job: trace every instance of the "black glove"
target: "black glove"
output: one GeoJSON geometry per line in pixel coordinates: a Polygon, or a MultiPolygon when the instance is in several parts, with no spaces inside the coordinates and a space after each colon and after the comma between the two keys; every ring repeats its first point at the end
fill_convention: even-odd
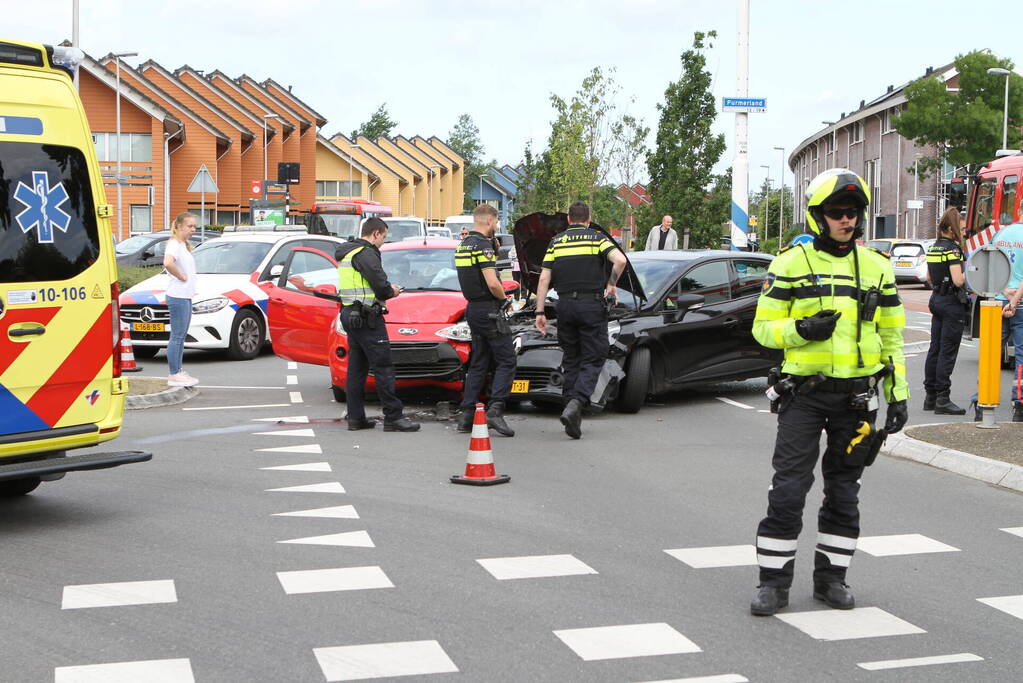
{"type": "Polygon", "coordinates": [[[889,434],[893,434],[899,432],[905,425],[908,421],[908,409],[906,400],[888,402],[887,415],[884,431],[889,434]]]}
{"type": "Polygon", "coordinates": [[[800,336],[809,341],[823,341],[829,339],[833,333],[838,320],[841,316],[841,313],[831,309],[827,309],[818,312],[812,316],[800,319],[796,321],[796,331],[800,336]]]}

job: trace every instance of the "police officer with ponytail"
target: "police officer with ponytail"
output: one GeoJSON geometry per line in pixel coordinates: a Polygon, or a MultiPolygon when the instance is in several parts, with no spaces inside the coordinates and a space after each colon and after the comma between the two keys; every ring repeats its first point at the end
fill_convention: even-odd
{"type": "Polygon", "coordinates": [[[818,531],[813,573],[813,597],[836,609],[853,609],[855,601],[845,579],[859,536],[858,494],[864,467],[872,462],[886,434],[898,432],[906,424],[908,391],[902,347],[905,317],[889,261],[877,252],[857,245],[870,197],[865,181],[848,169],[831,169],[817,176],[806,189],[806,221],[814,241],[787,248],[772,262],[758,305],[753,330],[755,338],[765,347],[783,349],[785,361],[771,384],[772,407],[779,415],[773,462],[774,473],[766,517],[758,525],[756,543],[760,582],[751,605],[752,615],[770,616],[788,604],[805,499],[813,481],[822,431],[828,435],[821,466],[825,496],[818,515],[818,531]],[[881,392],[887,401],[887,419],[882,430],[874,426],[881,392]]]}
{"type": "Polygon", "coordinates": [[[379,248],[387,237],[388,225],[380,219],[373,217],[364,222],[360,238],[341,246],[335,254],[339,264],[339,295],[342,301],[341,322],[348,339],[348,361],[346,387],[348,431],[374,428],[376,423],[365,418],[364,387],[369,370],[373,371],[377,394],[382,404],[384,416],[384,431],[410,432],[419,430],[420,425],[404,416],[402,403],[396,395],[395,376],[387,333],[383,317],[386,311],[383,302],[400,294],[400,287],[389,282],[382,266],[379,248]]]}

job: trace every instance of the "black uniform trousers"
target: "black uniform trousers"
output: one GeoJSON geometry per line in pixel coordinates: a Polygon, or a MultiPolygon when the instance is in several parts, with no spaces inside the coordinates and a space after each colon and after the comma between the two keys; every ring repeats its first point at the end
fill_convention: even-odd
{"type": "Polygon", "coordinates": [[[927,393],[946,394],[950,391],[952,374],[957,358],[967,317],[967,309],[955,295],[934,292],[930,298],[928,307],[932,315],[931,328],[931,338],[924,369],[924,388],[927,393]]]}
{"type": "Polygon", "coordinates": [[[341,312],[341,319],[348,338],[348,361],[346,385],[348,419],[356,421],[365,419],[365,383],[368,373],[372,370],[376,385],[376,393],[382,404],[385,421],[390,422],[399,420],[403,415],[403,405],[397,396],[395,386],[395,375],[386,328],[380,315],[372,315],[365,319],[361,328],[353,328],[350,323],[351,307],[345,306],[341,312]]]}
{"type": "Polygon", "coordinates": [[[466,310],[466,320],[472,333],[471,354],[463,390],[463,397],[460,406],[462,410],[473,408],[481,393],[488,373],[494,368],[490,389],[490,403],[503,402],[508,399],[516,368],[516,357],[511,334],[501,334],[497,332],[495,320],[490,318],[490,314],[498,311],[502,302],[496,301],[468,302],[466,310]]]}
{"type": "Polygon", "coordinates": [[[819,391],[794,394],[782,399],[773,461],[774,475],[768,498],[769,503],[767,515],[759,524],[756,543],[761,585],[788,588],[792,582],[797,539],[802,527],[802,516],[806,495],[814,480],[814,471],[818,458],[822,431],[827,433],[827,447],[823,455],[821,469],[824,480],[824,499],[818,514],[818,534],[815,558],[814,582],[822,583],[844,580],[859,534],[858,495],[863,466],[848,466],[843,460],[844,451],[861,419],[873,423],[877,411],[861,412],[850,408],[850,394],[819,391]]]}
{"type": "Polygon", "coordinates": [[[563,395],[566,400],[577,399],[585,406],[589,404],[590,398],[594,391],[609,350],[607,323],[607,313],[602,301],[591,295],[574,298],[569,295],[561,296],[560,291],[557,306],[557,338],[563,352],[562,366],[564,373],[563,395]]]}

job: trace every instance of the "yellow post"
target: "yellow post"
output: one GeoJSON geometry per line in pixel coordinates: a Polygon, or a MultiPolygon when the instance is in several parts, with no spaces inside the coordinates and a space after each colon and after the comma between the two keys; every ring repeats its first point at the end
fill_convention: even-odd
{"type": "Polygon", "coordinates": [[[983,411],[983,421],[976,426],[984,428],[995,428],[993,409],[999,404],[1000,389],[1001,341],[1002,309],[1003,302],[996,299],[986,299],[980,302],[980,338],[978,378],[978,405],[983,411]]]}

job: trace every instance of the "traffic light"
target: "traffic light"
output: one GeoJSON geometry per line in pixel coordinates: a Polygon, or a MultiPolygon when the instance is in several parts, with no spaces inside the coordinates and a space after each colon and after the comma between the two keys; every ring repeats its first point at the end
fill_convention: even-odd
{"type": "Polygon", "coordinates": [[[278,173],[277,182],[285,184],[298,184],[300,181],[300,164],[297,162],[278,162],[278,173]]]}

